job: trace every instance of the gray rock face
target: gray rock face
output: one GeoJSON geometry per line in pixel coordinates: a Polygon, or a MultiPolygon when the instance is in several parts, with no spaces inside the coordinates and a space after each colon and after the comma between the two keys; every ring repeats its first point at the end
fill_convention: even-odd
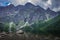
{"type": "Polygon", "coordinates": [[[20,21],[24,21],[24,22],[28,21],[29,23],[38,21],[39,20],[43,20],[43,21],[48,19],[49,18],[54,18],[57,14],[58,16],[58,13],[53,11],[48,8],[49,9],[45,10],[39,6],[38,5],[36,6],[30,3],[25,4],[27,5],[19,5],[15,7],[15,6],[11,4],[11,5],[4,7],[0,7],[0,22],[9,22],[14,21],[12,22],[18,23],[20,21]],[[47,16],[47,14],[48,14],[48,15],[47,16]]]}

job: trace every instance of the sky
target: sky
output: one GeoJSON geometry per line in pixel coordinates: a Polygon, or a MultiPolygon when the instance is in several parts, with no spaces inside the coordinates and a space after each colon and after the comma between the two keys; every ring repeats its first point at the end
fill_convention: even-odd
{"type": "Polygon", "coordinates": [[[56,11],[60,11],[60,0],[0,0],[0,6],[7,6],[11,4],[16,5],[14,6],[20,5],[24,5],[28,2],[32,3],[32,4],[41,6],[42,8],[47,9],[49,7],[51,10],[56,11]]]}

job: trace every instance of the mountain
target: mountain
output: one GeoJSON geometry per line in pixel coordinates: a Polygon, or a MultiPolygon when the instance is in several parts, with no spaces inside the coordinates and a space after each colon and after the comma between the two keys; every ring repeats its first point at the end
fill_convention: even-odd
{"type": "Polygon", "coordinates": [[[58,13],[51,10],[50,9],[49,7],[46,11],[46,13],[50,14],[52,16],[49,16],[53,18],[58,15],[60,15],[58,13]]]}
{"type": "Polygon", "coordinates": [[[56,36],[60,36],[60,15],[59,15],[54,18],[48,21],[46,21],[43,23],[42,24],[40,20],[38,23],[34,23],[33,25],[24,27],[23,30],[27,32],[30,32],[36,34],[45,34],[50,35],[51,34],[56,36]]]}
{"type": "Polygon", "coordinates": [[[30,3],[26,3],[25,5],[21,5],[15,6],[11,4],[11,5],[4,7],[0,7],[0,22],[5,22],[3,23],[8,22],[14,21],[12,22],[19,23],[21,21],[23,21],[25,23],[27,21],[30,23],[36,22],[40,20],[44,21],[50,19],[50,18],[54,18],[58,13],[55,12],[49,9],[45,10],[39,6],[38,5],[36,6],[30,3]],[[47,16],[47,14],[48,14],[48,15],[47,16]]]}
{"type": "Polygon", "coordinates": [[[60,15],[60,11],[56,12],[60,15]]]}
{"type": "Polygon", "coordinates": [[[14,5],[10,4],[9,6],[0,6],[0,11],[6,11],[11,9],[14,8],[14,5]]]}
{"type": "Polygon", "coordinates": [[[25,4],[25,8],[32,8],[36,6],[32,4],[28,2],[28,3],[25,4]]]}

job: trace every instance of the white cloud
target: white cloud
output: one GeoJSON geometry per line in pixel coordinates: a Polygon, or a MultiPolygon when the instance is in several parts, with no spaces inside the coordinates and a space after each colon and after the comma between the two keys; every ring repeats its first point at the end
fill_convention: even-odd
{"type": "Polygon", "coordinates": [[[23,4],[27,3],[28,0],[10,0],[8,1],[16,6],[19,5],[25,5],[23,4]]]}
{"type": "Polygon", "coordinates": [[[40,1],[40,0],[28,0],[28,2],[33,3],[31,4],[38,5],[40,1]]]}
{"type": "Polygon", "coordinates": [[[51,0],[48,0],[47,3],[47,4],[51,5],[52,4],[51,0]]]}
{"type": "Polygon", "coordinates": [[[60,11],[60,7],[56,8],[51,9],[56,12],[59,11],[60,11]]]}
{"type": "Polygon", "coordinates": [[[37,4],[39,5],[45,9],[46,9],[52,5],[52,4],[51,0],[44,1],[42,0],[37,4]]]}

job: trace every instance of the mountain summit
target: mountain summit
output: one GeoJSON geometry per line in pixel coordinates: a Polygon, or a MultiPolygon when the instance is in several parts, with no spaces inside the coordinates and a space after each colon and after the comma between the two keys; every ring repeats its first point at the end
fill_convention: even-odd
{"type": "Polygon", "coordinates": [[[15,6],[11,4],[11,5],[4,7],[0,7],[0,22],[9,22],[13,21],[13,22],[17,23],[21,21],[26,22],[27,21],[30,23],[39,21],[40,20],[44,21],[48,19],[47,18],[51,19],[49,18],[54,18],[58,13],[53,11],[49,9],[45,10],[39,6],[36,6],[30,3],[26,3],[25,5],[19,5],[15,7],[15,6]],[[48,15],[47,16],[47,14],[48,14],[48,15]],[[24,20],[25,20],[26,21],[24,21],[24,20]]]}

